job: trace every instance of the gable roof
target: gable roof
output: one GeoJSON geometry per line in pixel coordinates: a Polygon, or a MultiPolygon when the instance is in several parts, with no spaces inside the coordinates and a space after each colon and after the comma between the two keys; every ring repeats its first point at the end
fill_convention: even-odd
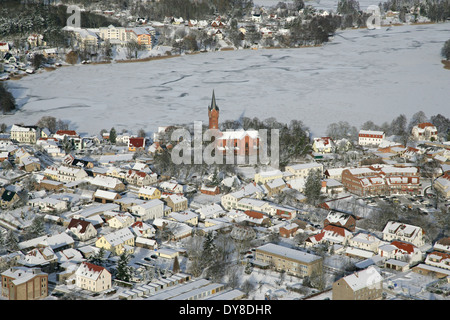
{"type": "Polygon", "coordinates": [[[72,218],[67,228],[69,229],[76,228],[79,233],[83,233],[87,231],[88,226],[92,223],[84,220],[72,218]]]}
{"type": "Polygon", "coordinates": [[[81,276],[89,278],[92,280],[97,280],[103,271],[109,272],[105,269],[106,268],[90,263],[86,262],[82,262],[79,268],[77,269],[76,274],[77,276],[81,276]]]}

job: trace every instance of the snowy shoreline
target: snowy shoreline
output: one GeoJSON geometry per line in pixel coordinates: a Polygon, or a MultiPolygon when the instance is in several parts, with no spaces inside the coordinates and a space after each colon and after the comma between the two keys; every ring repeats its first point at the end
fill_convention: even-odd
{"type": "Polygon", "coordinates": [[[370,119],[379,125],[384,121],[390,121],[401,113],[409,116],[422,109],[429,116],[448,111],[445,102],[448,98],[448,71],[443,68],[439,50],[450,35],[450,23],[436,23],[399,26],[376,30],[358,29],[338,30],[334,38],[322,46],[299,50],[292,48],[221,51],[173,56],[178,60],[159,57],[150,63],[112,63],[85,65],[77,65],[52,72],[43,72],[8,83],[20,107],[14,115],[2,115],[2,121],[9,125],[19,122],[34,124],[44,115],[51,115],[69,122],[69,127],[79,131],[94,134],[109,128],[136,130],[142,127],[149,132],[155,131],[158,126],[191,122],[196,120],[207,121],[206,110],[213,88],[221,107],[221,120],[235,119],[242,115],[264,119],[275,116],[279,121],[288,122],[292,119],[299,119],[317,135],[324,134],[327,125],[333,122],[346,121],[356,126],[370,119]],[[104,115],[107,109],[109,115],[118,115],[111,118],[104,115]]]}

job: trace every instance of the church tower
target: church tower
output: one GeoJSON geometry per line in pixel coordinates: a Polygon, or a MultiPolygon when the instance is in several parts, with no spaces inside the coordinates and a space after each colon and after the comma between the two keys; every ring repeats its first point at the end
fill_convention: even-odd
{"type": "Polygon", "coordinates": [[[211,104],[208,108],[209,125],[209,129],[219,129],[218,123],[219,113],[219,109],[216,103],[214,91],[213,89],[211,104]]]}

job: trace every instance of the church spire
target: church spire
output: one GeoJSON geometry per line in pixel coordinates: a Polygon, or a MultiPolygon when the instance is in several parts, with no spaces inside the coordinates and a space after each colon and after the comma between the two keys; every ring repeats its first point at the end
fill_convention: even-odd
{"type": "Polygon", "coordinates": [[[209,125],[209,129],[218,129],[218,127],[219,109],[216,103],[214,89],[213,91],[212,98],[210,106],[208,108],[209,125]]]}
{"type": "Polygon", "coordinates": [[[211,104],[209,108],[209,110],[216,110],[218,111],[219,109],[216,103],[214,90],[213,89],[211,104]]]}

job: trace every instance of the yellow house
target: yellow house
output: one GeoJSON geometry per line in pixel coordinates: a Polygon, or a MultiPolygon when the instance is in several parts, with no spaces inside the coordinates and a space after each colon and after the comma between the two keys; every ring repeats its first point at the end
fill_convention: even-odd
{"type": "Polygon", "coordinates": [[[314,138],[314,139],[312,147],[314,152],[319,153],[331,153],[334,151],[335,147],[334,141],[329,137],[320,137],[318,138],[314,138]]]}
{"type": "Polygon", "coordinates": [[[108,225],[112,228],[116,229],[120,229],[128,227],[130,227],[135,221],[134,217],[130,214],[130,213],[127,212],[123,213],[119,213],[110,219],[108,221],[108,225]]]}
{"type": "Polygon", "coordinates": [[[254,179],[255,183],[259,183],[261,182],[263,184],[269,181],[276,180],[274,179],[279,179],[283,178],[283,173],[279,170],[271,170],[273,171],[268,171],[264,172],[256,173],[254,179]]]}
{"type": "Polygon", "coordinates": [[[112,252],[113,254],[120,255],[125,252],[133,253],[134,251],[135,239],[133,234],[130,229],[127,227],[118,230],[114,232],[104,235],[97,239],[95,245],[99,248],[103,248],[108,251],[112,252]]]}
{"type": "Polygon", "coordinates": [[[158,189],[154,187],[148,186],[144,186],[139,189],[138,194],[139,198],[147,200],[160,199],[161,197],[161,191],[158,189]]]}

